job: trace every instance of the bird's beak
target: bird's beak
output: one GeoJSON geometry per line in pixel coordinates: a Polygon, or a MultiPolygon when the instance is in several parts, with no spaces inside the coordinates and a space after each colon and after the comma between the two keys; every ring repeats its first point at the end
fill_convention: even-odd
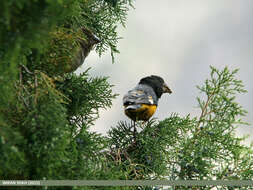
{"type": "Polygon", "coordinates": [[[95,44],[102,42],[101,41],[99,37],[97,37],[94,33],[93,35],[93,39],[95,44]]]}
{"type": "Polygon", "coordinates": [[[163,93],[172,93],[172,92],[166,83],[164,83],[163,86],[163,93]]]}

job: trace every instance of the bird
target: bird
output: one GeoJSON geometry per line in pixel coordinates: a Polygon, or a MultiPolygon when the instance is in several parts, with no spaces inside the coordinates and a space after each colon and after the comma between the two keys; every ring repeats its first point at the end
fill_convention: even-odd
{"type": "Polygon", "coordinates": [[[75,56],[74,57],[72,61],[72,62],[71,66],[67,72],[73,72],[82,65],[86,57],[87,57],[94,46],[95,45],[101,42],[101,41],[96,35],[92,33],[92,31],[87,28],[83,27],[81,29],[83,33],[86,37],[86,39],[80,39],[79,42],[80,45],[79,50],[75,56]]]}
{"type": "Polygon", "coordinates": [[[142,78],[141,80],[140,80],[136,87],[128,91],[123,97],[123,103],[125,115],[129,117],[130,119],[134,121],[134,129],[136,132],[135,123],[136,121],[140,121],[141,120],[145,122],[149,120],[152,117],[156,110],[158,105],[158,101],[161,97],[163,93],[167,93],[171,94],[172,92],[162,77],[154,75],[153,75],[142,78]]]}

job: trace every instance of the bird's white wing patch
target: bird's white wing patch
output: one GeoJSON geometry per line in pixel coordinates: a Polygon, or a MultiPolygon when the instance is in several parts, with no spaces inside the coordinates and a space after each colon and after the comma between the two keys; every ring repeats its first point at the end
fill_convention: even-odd
{"type": "Polygon", "coordinates": [[[148,96],[148,102],[149,100],[150,104],[154,104],[154,100],[153,100],[152,96],[148,96]]]}

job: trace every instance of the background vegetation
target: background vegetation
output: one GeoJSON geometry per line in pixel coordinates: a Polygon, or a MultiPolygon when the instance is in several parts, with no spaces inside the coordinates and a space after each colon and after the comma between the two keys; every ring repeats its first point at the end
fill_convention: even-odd
{"type": "MultiPolygon", "coordinates": [[[[55,1],[46,0],[28,1],[22,0],[16,1],[3,0],[0,9],[0,88],[1,92],[0,101],[0,179],[24,180],[63,179],[166,179],[174,180],[181,179],[232,179],[236,180],[253,179],[253,151],[252,146],[242,145],[244,138],[235,137],[236,126],[244,124],[241,118],[247,113],[236,101],[237,94],[246,92],[241,81],[235,77],[238,70],[230,70],[226,67],[222,71],[212,67],[210,77],[198,88],[203,95],[197,99],[201,113],[199,117],[183,116],[174,113],[163,121],[153,119],[146,123],[136,123],[142,130],[137,135],[135,142],[133,138],[133,127],[132,123],[121,121],[109,131],[106,137],[88,130],[99,116],[100,108],[106,109],[112,105],[112,99],[118,96],[111,91],[112,85],[107,82],[107,77],[102,76],[95,78],[90,77],[88,70],[78,76],[72,72],[81,65],[93,48],[100,56],[106,51],[110,51],[114,62],[114,54],[119,52],[117,48],[118,37],[116,29],[119,24],[124,25],[127,11],[132,5],[132,0],[77,0],[55,1]]],[[[104,187],[101,189],[151,189],[160,187],[104,187]]],[[[177,189],[210,189],[213,187],[177,187],[177,189]]],[[[67,189],[98,189],[98,187],[68,187],[67,189]]],[[[48,189],[66,189],[61,187],[48,187],[48,189]]],[[[219,187],[225,189],[230,187],[219,187]]]]}

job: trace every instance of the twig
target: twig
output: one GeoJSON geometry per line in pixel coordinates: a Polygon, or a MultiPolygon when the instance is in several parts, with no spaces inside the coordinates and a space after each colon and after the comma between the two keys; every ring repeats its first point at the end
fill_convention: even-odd
{"type": "Polygon", "coordinates": [[[30,71],[29,70],[25,65],[21,64],[20,64],[25,70],[26,72],[32,75],[34,75],[34,73],[30,71]]]}
{"type": "Polygon", "coordinates": [[[207,97],[207,101],[206,102],[203,109],[202,110],[201,115],[200,115],[197,127],[198,130],[200,125],[200,124],[203,117],[204,117],[208,114],[212,112],[210,111],[211,112],[207,112],[207,108],[209,104],[210,99],[212,98],[215,93],[216,92],[212,92],[212,94],[211,95],[207,97]]]}

